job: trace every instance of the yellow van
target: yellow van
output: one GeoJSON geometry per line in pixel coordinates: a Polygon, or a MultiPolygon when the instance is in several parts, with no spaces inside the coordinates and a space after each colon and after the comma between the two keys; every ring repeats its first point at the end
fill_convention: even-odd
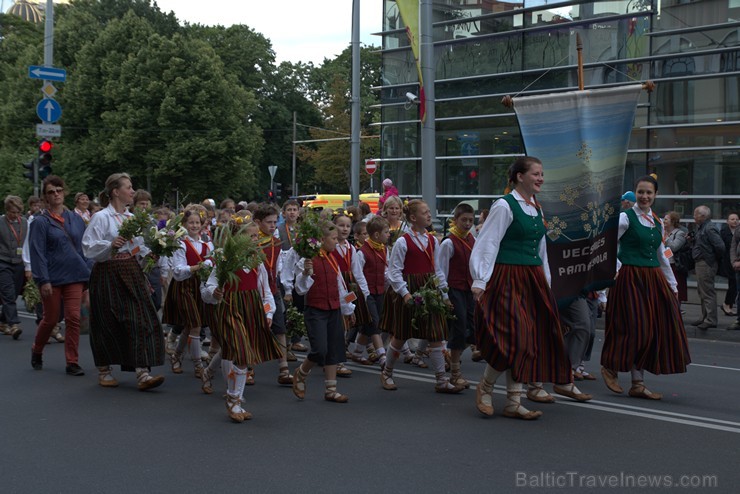
{"type": "MultiPolygon", "coordinates": [[[[351,194],[317,194],[315,195],[308,195],[296,197],[302,202],[303,206],[313,209],[325,209],[327,208],[335,210],[341,208],[346,208],[351,202],[351,194]]],[[[375,213],[378,211],[379,193],[368,193],[358,196],[361,201],[368,203],[372,212],[375,213]]]]}

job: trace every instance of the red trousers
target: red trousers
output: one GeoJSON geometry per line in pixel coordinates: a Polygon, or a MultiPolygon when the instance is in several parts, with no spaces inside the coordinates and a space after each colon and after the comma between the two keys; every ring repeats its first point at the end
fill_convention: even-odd
{"type": "Polygon", "coordinates": [[[66,364],[78,363],[78,353],[80,329],[81,303],[84,285],[83,283],[73,283],[68,285],[53,286],[51,295],[42,299],[43,309],[43,317],[38,326],[33,347],[33,353],[42,353],[53,329],[59,321],[59,316],[63,300],[64,306],[64,317],[66,330],[64,343],[66,364]]]}

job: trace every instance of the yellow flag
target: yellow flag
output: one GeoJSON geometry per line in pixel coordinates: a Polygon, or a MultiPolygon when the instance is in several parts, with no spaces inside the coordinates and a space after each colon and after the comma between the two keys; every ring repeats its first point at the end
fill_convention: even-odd
{"type": "Polygon", "coordinates": [[[419,38],[420,34],[419,23],[420,12],[419,11],[419,0],[396,0],[397,5],[403,22],[406,27],[406,31],[415,60],[417,68],[420,91],[419,97],[420,107],[420,117],[423,123],[425,117],[425,99],[423,87],[423,79],[420,64],[420,51],[419,38]]]}

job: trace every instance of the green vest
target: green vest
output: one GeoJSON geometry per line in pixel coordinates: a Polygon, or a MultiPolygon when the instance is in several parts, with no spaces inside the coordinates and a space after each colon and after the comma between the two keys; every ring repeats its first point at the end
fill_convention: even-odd
{"type": "Polygon", "coordinates": [[[542,216],[539,210],[537,216],[532,217],[524,212],[518,202],[512,195],[508,194],[502,197],[509,205],[513,214],[513,222],[508,228],[502,240],[496,260],[497,264],[524,265],[531,265],[538,266],[543,264],[542,260],[539,255],[539,244],[545,232],[542,216]]]}
{"type": "Polygon", "coordinates": [[[655,220],[655,227],[653,228],[642,225],[634,209],[630,208],[626,212],[629,222],[629,227],[622,236],[619,242],[619,247],[618,258],[622,264],[643,267],[660,267],[657,250],[662,240],[662,227],[659,221],[655,220]]]}

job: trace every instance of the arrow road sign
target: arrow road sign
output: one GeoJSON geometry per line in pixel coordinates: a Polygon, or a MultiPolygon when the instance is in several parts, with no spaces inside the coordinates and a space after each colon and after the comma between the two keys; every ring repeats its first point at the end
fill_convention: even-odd
{"type": "Polygon", "coordinates": [[[58,68],[51,67],[37,66],[29,66],[29,77],[33,79],[41,79],[59,82],[66,82],[66,70],[58,68]]]}
{"type": "Polygon", "coordinates": [[[38,103],[36,109],[36,113],[43,122],[48,123],[53,123],[59,120],[62,114],[62,109],[59,103],[52,99],[48,99],[44,98],[38,103]]]}

